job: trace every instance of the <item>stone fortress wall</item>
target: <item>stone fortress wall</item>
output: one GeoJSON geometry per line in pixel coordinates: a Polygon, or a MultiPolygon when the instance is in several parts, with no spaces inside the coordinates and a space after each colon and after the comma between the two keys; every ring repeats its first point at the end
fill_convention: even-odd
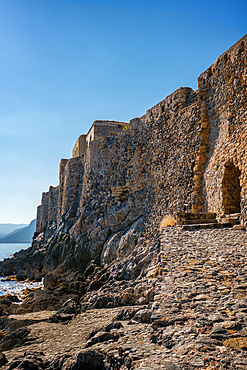
{"type": "Polygon", "coordinates": [[[116,135],[117,134],[123,130],[123,128],[126,124],[125,122],[109,121],[102,121],[98,120],[93,123],[93,124],[87,134],[86,139],[88,146],[91,141],[96,140],[100,138],[105,137],[112,135],[116,135]]]}
{"type": "Polygon", "coordinates": [[[204,99],[208,126],[208,141],[206,157],[206,162],[203,174],[204,208],[219,214],[241,212],[245,223],[247,222],[247,153],[246,142],[247,126],[247,36],[245,36],[220,57],[216,61],[208,70],[201,74],[199,78],[199,88],[204,99]]]}
{"type": "Polygon", "coordinates": [[[86,150],[90,143],[92,141],[96,140],[100,138],[106,137],[111,135],[115,135],[122,131],[124,127],[127,123],[114,121],[100,121],[98,120],[94,122],[86,135],[80,135],[73,149],[72,154],[73,158],[80,156],[86,153],[86,150]]]}
{"type": "Polygon", "coordinates": [[[86,135],[80,135],[77,141],[76,142],[75,146],[73,148],[72,153],[72,157],[74,158],[82,155],[85,154],[87,146],[86,135]]]}
{"type": "Polygon", "coordinates": [[[217,60],[216,62],[198,77],[198,88],[195,92],[190,88],[180,88],[148,111],[144,116],[131,120],[128,126],[118,128],[113,136],[99,134],[97,140],[91,141],[84,154],[79,156],[75,153],[71,159],[60,161],[60,184],[55,188],[50,188],[48,193],[43,193],[41,205],[37,213],[37,233],[45,229],[49,236],[62,222],[69,227],[73,226],[71,234],[75,239],[87,244],[92,257],[100,255],[103,260],[109,239],[142,218],[146,234],[155,236],[164,215],[183,211],[200,212],[204,211],[216,212],[219,217],[226,213],[241,212],[245,225],[247,221],[247,151],[246,147],[247,123],[247,34],[217,60]]]}

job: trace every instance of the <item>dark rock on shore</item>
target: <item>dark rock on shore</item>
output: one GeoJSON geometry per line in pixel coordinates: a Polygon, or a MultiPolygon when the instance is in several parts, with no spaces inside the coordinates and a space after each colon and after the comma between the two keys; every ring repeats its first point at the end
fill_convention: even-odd
{"type": "MultiPolygon", "coordinates": [[[[45,370],[43,369],[52,370],[108,370],[105,366],[103,361],[103,357],[98,351],[92,350],[80,350],[70,357],[65,355],[61,356],[56,356],[52,358],[47,361],[43,361],[41,357],[37,355],[29,355],[25,356],[21,359],[18,359],[12,362],[7,368],[7,370],[17,370],[21,369],[26,370],[45,370]]],[[[3,360],[2,366],[7,363],[3,360]]]]}
{"type": "Polygon", "coordinates": [[[5,306],[10,307],[12,303],[12,300],[9,299],[9,297],[7,298],[8,297],[0,299],[0,305],[4,305],[5,306]]]}
{"type": "Polygon", "coordinates": [[[22,359],[18,360],[15,361],[10,364],[7,369],[10,370],[14,369],[31,370],[44,370],[45,368],[42,359],[38,358],[37,356],[29,355],[22,359]]]}
{"type": "Polygon", "coordinates": [[[58,312],[59,314],[63,313],[64,314],[73,314],[75,315],[79,313],[81,309],[81,307],[77,300],[71,299],[70,299],[65,302],[64,303],[61,308],[58,312]]]}
{"type": "Polygon", "coordinates": [[[0,353],[0,367],[5,365],[5,363],[6,365],[8,361],[4,353],[0,353]]]}
{"type": "Polygon", "coordinates": [[[106,370],[103,360],[103,356],[97,351],[93,350],[80,350],[70,358],[66,361],[64,363],[61,369],[62,370],[77,370],[81,369],[86,370],[106,370]]]}
{"type": "Polygon", "coordinates": [[[26,338],[30,332],[30,330],[26,328],[19,328],[10,334],[5,336],[0,342],[0,352],[9,350],[15,347],[15,346],[19,346],[23,344],[26,340],[26,338]]]}

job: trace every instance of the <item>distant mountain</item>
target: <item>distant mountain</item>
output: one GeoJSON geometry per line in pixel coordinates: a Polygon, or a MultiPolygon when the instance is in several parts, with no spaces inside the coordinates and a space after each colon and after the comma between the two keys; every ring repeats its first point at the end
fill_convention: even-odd
{"type": "Polygon", "coordinates": [[[36,228],[36,219],[32,221],[31,222],[27,227],[26,227],[19,229],[16,230],[12,232],[0,239],[0,243],[28,243],[32,241],[32,238],[36,228]]]}
{"type": "Polygon", "coordinates": [[[7,223],[5,224],[0,224],[0,238],[2,238],[13,232],[21,229],[28,226],[28,224],[15,224],[7,223]]]}

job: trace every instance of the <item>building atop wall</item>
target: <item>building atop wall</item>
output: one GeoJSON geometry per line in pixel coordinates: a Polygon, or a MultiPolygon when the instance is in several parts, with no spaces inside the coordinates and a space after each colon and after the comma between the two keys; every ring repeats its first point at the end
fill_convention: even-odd
{"type": "Polygon", "coordinates": [[[75,144],[72,152],[73,158],[80,156],[84,154],[86,150],[86,136],[88,135],[80,135],[78,139],[75,144]]]}
{"type": "Polygon", "coordinates": [[[83,155],[86,151],[87,148],[90,144],[90,142],[100,138],[106,137],[111,135],[115,135],[122,131],[126,123],[124,122],[100,120],[99,120],[94,121],[94,122],[86,135],[81,135],[78,139],[74,147],[72,152],[73,158],[83,155]]]}

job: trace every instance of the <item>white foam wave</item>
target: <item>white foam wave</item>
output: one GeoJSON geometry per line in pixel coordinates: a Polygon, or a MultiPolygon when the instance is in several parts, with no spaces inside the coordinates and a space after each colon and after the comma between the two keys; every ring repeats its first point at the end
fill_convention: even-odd
{"type": "Polygon", "coordinates": [[[40,282],[34,282],[26,281],[22,282],[14,281],[3,281],[4,277],[1,277],[0,280],[0,296],[3,295],[9,294],[13,295],[17,295],[19,299],[22,299],[23,293],[24,290],[27,289],[38,288],[42,288],[43,286],[43,280],[40,282]]]}

